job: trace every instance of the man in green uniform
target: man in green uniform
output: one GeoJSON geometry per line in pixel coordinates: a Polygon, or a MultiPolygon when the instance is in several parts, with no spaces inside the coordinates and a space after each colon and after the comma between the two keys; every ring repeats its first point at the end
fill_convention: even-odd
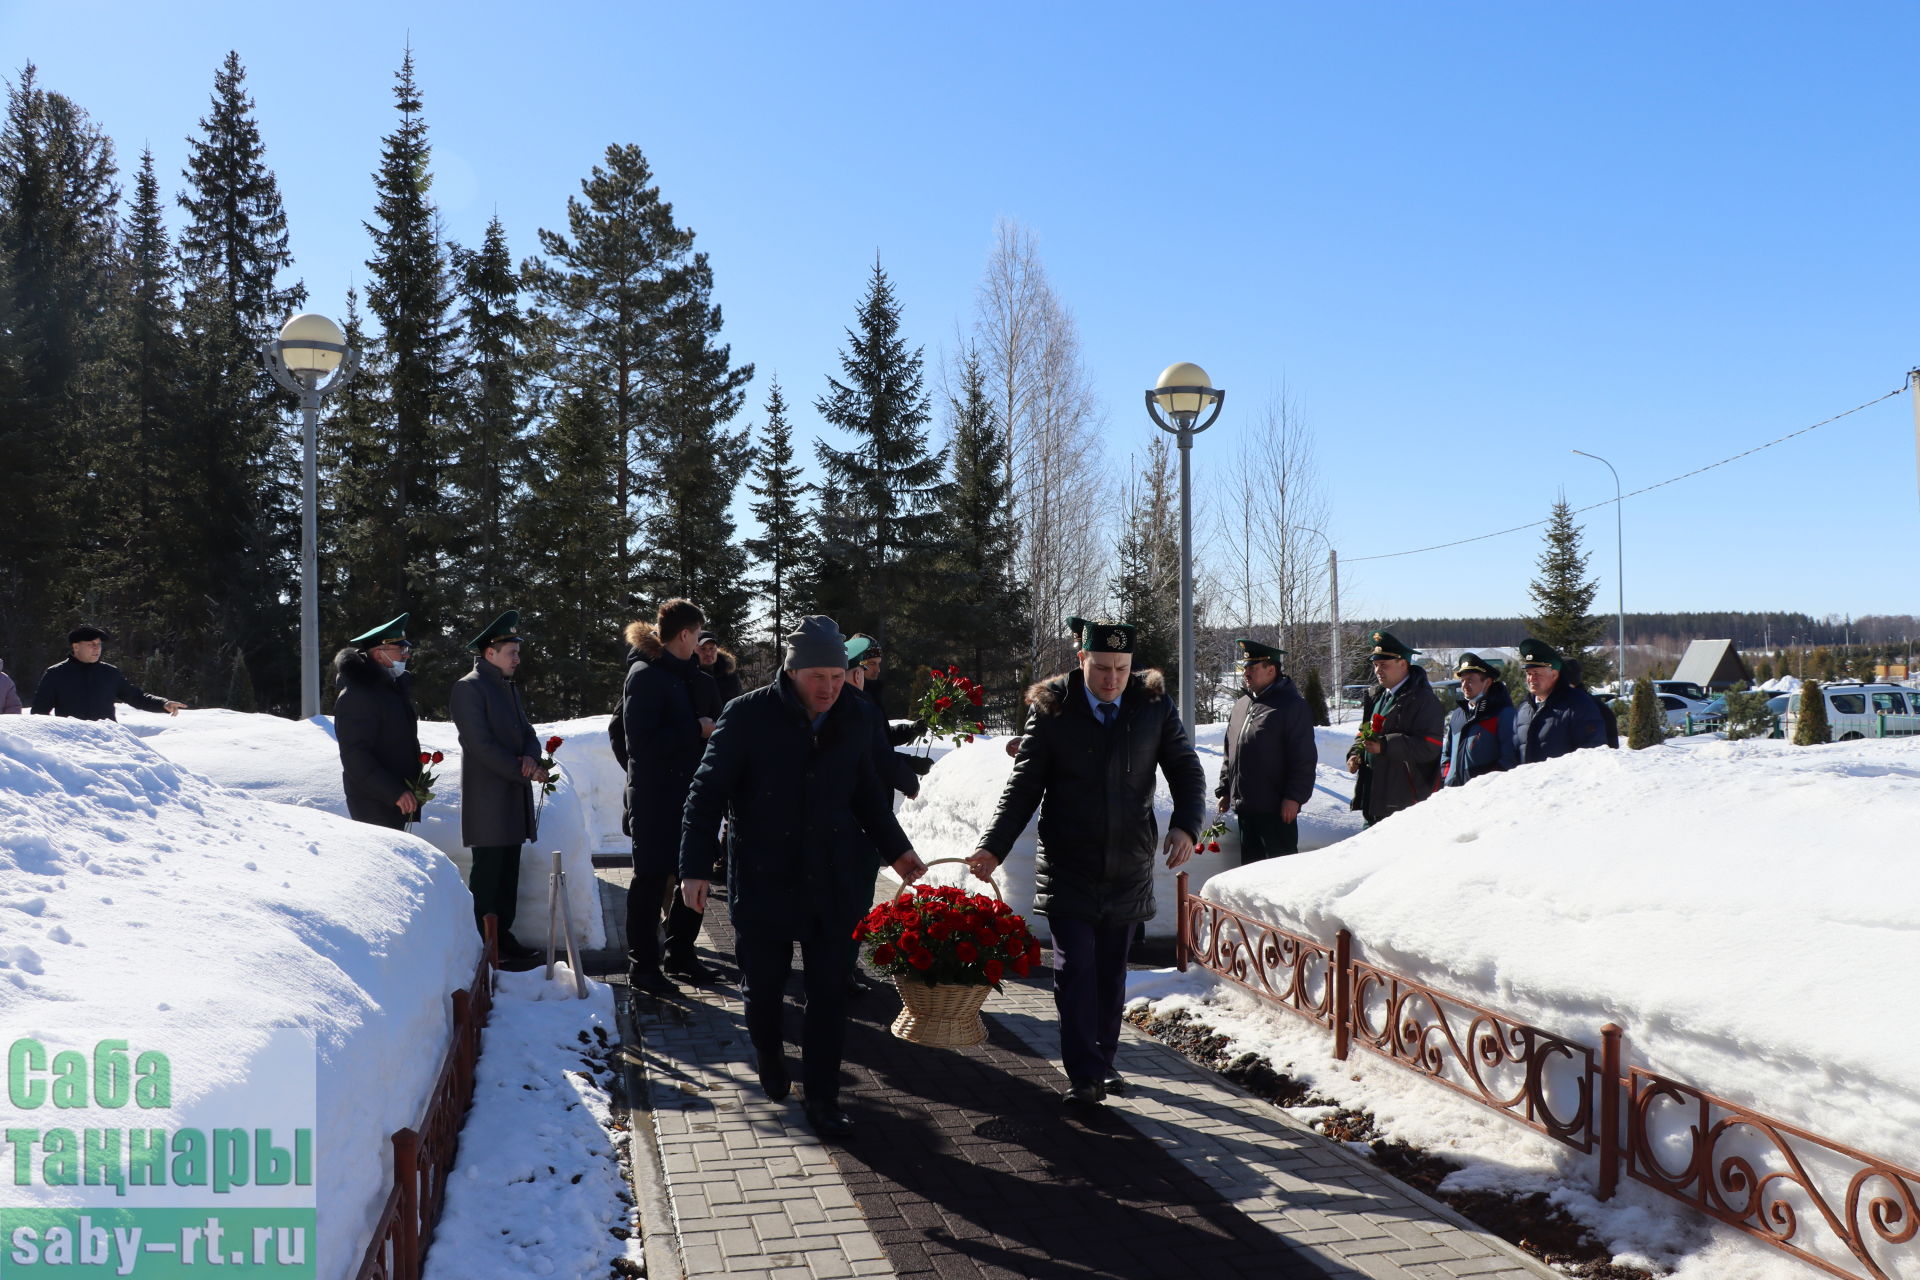
{"type": "Polygon", "coordinates": [[[1220,813],[1236,812],[1242,837],[1242,864],[1298,852],[1298,813],[1313,792],[1317,755],[1311,716],[1304,699],[1280,668],[1286,651],[1245,638],[1235,640],[1242,652],[1245,693],[1237,699],[1229,715],[1225,744],[1225,760],[1215,792],[1220,813]]]}
{"type": "Polygon", "coordinates": [[[1424,669],[1411,662],[1416,651],[1383,629],[1371,633],[1371,663],[1376,681],[1363,697],[1361,729],[1347,756],[1347,768],[1358,775],[1350,808],[1363,812],[1368,827],[1424,799],[1435,791],[1439,758],[1444,739],[1445,717],[1424,669]]]}
{"type": "Polygon", "coordinates": [[[453,684],[449,706],[461,743],[462,842],[472,850],[470,881],[477,925],[490,913],[498,918],[501,959],[531,959],[537,954],[514,939],[511,930],[517,903],[521,849],[537,835],[536,810],[531,784],[548,781],[537,736],[524,711],[514,676],[522,658],[518,610],[508,610],[468,642],[477,655],[472,671],[453,684]]]}
{"type": "Polygon", "coordinates": [[[396,829],[417,818],[419,808],[413,787],[421,772],[416,712],[411,699],[411,676],[406,669],[412,646],[407,636],[410,614],[404,613],[351,639],[334,657],[337,694],[333,712],[336,741],[343,768],[343,785],[349,814],[354,820],[396,829]]]}

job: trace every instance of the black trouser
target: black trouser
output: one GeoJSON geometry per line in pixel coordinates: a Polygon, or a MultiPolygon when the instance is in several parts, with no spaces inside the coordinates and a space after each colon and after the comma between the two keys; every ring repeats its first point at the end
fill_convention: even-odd
{"type": "Polygon", "coordinates": [[[516,914],[522,844],[504,846],[473,846],[469,886],[473,897],[476,923],[484,931],[484,917],[489,914],[497,915],[500,934],[504,938],[510,931],[516,914]]]}
{"type": "Polygon", "coordinates": [[[784,1043],[782,1023],[785,989],[791,970],[793,946],[797,941],[801,949],[806,1004],[801,1041],[802,1079],[809,1104],[824,1105],[837,1101],[846,1023],[847,976],[851,955],[857,945],[851,937],[852,924],[833,928],[816,919],[804,935],[796,937],[736,925],[735,950],[741,969],[747,1028],[751,1043],[759,1054],[780,1053],[784,1043]]]}
{"type": "Polygon", "coordinates": [[[1062,1061],[1071,1084],[1097,1083],[1112,1074],[1124,1004],[1128,954],[1136,922],[1114,924],[1049,916],[1053,951],[1055,1003],[1059,1015],[1062,1061]]]}
{"type": "Polygon", "coordinates": [[[1283,821],[1278,813],[1251,813],[1243,812],[1238,815],[1242,839],[1242,865],[1272,857],[1298,853],[1299,834],[1297,821],[1290,823],[1283,821]]]}
{"type": "Polygon", "coordinates": [[[670,873],[646,874],[636,872],[630,884],[627,899],[627,944],[629,960],[634,966],[655,973],[662,966],[660,926],[662,902],[672,893],[671,905],[666,911],[666,955],[676,961],[694,957],[703,915],[688,908],[677,890],[678,879],[670,873]]]}
{"type": "Polygon", "coordinates": [[[406,823],[406,815],[402,814],[397,805],[391,802],[382,803],[349,795],[346,800],[349,816],[355,821],[392,829],[403,829],[406,823]]]}

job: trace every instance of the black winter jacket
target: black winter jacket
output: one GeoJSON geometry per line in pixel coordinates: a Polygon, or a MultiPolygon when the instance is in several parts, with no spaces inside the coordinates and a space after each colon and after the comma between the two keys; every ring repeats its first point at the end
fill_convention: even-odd
{"type": "Polygon", "coordinates": [[[626,802],[636,875],[670,875],[676,869],[685,799],[705,744],[699,728],[696,699],[713,697],[713,681],[702,672],[696,659],[678,659],[664,649],[656,637],[647,636],[640,649],[629,649],[619,717],[627,756],[626,802]]]}
{"type": "Polygon", "coordinates": [[[1310,711],[1289,677],[1279,676],[1259,694],[1243,693],[1230,712],[1225,741],[1225,761],[1215,792],[1216,799],[1227,799],[1235,813],[1279,814],[1283,799],[1305,805],[1314,787],[1317,752],[1310,711]]]}
{"type": "Polygon", "coordinates": [[[46,714],[86,720],[117,720],[115,702],[124,702],[138,709],[157,712],[166,710],[166,700],[146,693],[127,680],[119,668],[103,661],[86,663],[71,658],[47,668],[37,686],[31,706],[31,714],[46,714]]]}
{"type": "Polygon", "coordinates": [[[1037,809],[1040,813],[1035,910],[1041,914],[1113,924],[1143,921],[1154,915],[1153,877],[1160,835],[1153,809],[1157,769],[1166,776],[1173,799],[1172,825],[1197,838],[1204,825],[1204,772],[1158,671],[1135,672],[1123,692],[1119,717],[1111,728],[1102,725],[1089,705],[1082,673],[1078,669],[1033,686],[1026,697],[1031,709],[1021,745],[994,819],[978,845],[1003,861],[1037,809]]]}
{"type": "MultiPolygon", "coordinates": [[[[1436,789],[1438,766],[1445,730],[1445,718],[1424,668],[1414,665],[1384,714],[1380,754],[1365,753],[1357,741],[1352,751],[1359,752],[1363,762],[1357,774],[1351,809],[1361,811],[1371,824],[1429,797],[1436,789]]],[[[1377,683],[1363,697],[1362,724],[1368,724],[1388,692],[1377,683]]]]}
{"type": "Polygon", "coordinates": [[[1569,754],[1577,749],[1606,746],[1606,721],[1595,699],[1586,689],[1571,682],[1564,673],[1542,703],[1530,695],[1517,707],[1513,729],[1513,742],[1519,763],[1529,763],[1569,754]]]}
{"type": "Polygon", "coordinates": [[[334,661],[337,695],[333,712],[335,735],[343,771],[343,787],[350,816],[361,821],[388,823],[397,815],[397,799],[415,783],[421,772],[417,714],[411,700],[411,675],[392,676],[366,652],[350,647],[339,650],[334,661]]]}
{"type": "MultiPolygon", "coordinates": [[[[713,664],[701,668],[713,680],[719,700],[720,707],[745,692],[744,684],[738,673],[737,661],[732,654],[720,649],[713,664]]],[[[716,712],[706,713],[718,718],[716,712]]]]}
{"type": "Polygon", "coordinates": [[[785,673],[772,683],[729,702],[707,746],[687,797],[681,832],[679,875],[684,879],[706,879],[715,860],[722,816],[727,818],[729,913],[735,927],[773,937],[801,937],[818,927],[849,930],[869,908],[878,867],[910,851],[911,844],[892,814],[890,796],[874,766],[874,725],[856,692],[846,687],[816,733],[785,673]]]}

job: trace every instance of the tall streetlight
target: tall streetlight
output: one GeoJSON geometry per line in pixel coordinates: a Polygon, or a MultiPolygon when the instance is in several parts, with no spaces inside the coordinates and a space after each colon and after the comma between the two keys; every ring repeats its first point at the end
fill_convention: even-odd
{"type": "Polygon", "coordinates": [[[1177,436],[1181,468],[1180,671],[1179,712],[1189,733],[1194,729],[1196,677],[1193,619],[1192,542],[1190,488],[1190,462],[1192,437],[1217,422],[1225,392],[1210,386],[1207,373],[1194,363],[1182,362],[1169,365],[1161,374],[1154,388],[1145,392],[1146,411],[1155,425],[1177,436]],[[1211,411],[1203,422],[1195,422],[1209,407],[1211,411]]]}
{"type": "Polygon", "coordinates": [[[303,492],[301,602],[301,717],[307,720],[320,714],[320,650],[317,557],[317,418],[322,399],[351,379],[357,367],[358,353],[346,345],[345,335],[329,318],[307,312],[287,320],[276,339],[263,347],[263,360],[276,381],[299,397],[303,418],[303,492]]]}
{"type": "Polygon", "coordinates": [[[1322,531],[1311,527],[1294,525],[1293,529],[1311,534],[1321,539],[1327,547],[1330,584],[1331,616],[1331,660],[1333,671],[1333,682],[1334,708],[1340,708],[1344,694],[1344,670],[1341,665],[1341,645],[1338,597],[1337,554],[1330,541],[1322,531]]]}
{"type": "Polygon", "coordinates": [[[1616,576],[1618,592],[1618,637],[1616,683],[1622,691],[1626,688],[1626,678],[1624,656],[1624,605],[1622,511],[1621,489],[1618,475],[1611,463],[1597,455],[1574,449],[1573,453],[1604,463],[1612,474],[1616,485],[1616,576]]]}

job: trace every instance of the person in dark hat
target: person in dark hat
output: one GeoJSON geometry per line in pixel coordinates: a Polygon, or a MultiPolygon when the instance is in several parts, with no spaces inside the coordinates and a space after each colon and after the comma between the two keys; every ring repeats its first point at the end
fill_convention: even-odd
{"type": "Polygon", "coordinates": [[[109,632],[88,623],[73,629],[69,635],[70,658],[48,668],[37,685],[31,707],[31,713],[87,720],[117,720],[116,703],[124,703],[140,710],[176,715],[189,704],[148,694],[130,682],[117,667],[102,660],[104,642],[112,638],[109,632]]]}
{"type": "MultiPolygon", "coordinates": [[[[710,631],[704,630],[699,633],[696,650],[701,669],[713,680],[721,707],[744,692],[744,684],[738,672],[738,660],[734,654],[720,646],[718,636],[710,631]]],[[[717,708],[712,714],[717,718],[717,708]]]]}
{"type": "Polygon", "coordinates": [[[1231,708],[1225,741],[1225,760],[1215,792],[1220,813],[1234,812],[1239,820],[1242,842],[1242,864],[1298,852],[1298,814],[1313,790],[1317,757],[1311,714],[1302,695],[1280,668],[1286,651],[1245,638],[1234,641],[1241,651],[1245,691],[1231,708]]]}
{"type": "Polygon", "coordinates": [[[1069,1084],[1064,1101],[1088,1106],[1126,1088],[1115,1068],[1129,947],[1139,926],[1154,915],[1155,849],[1171,869],[1191,858],[1205,815],[1204,771],[1159,671],[1133,671],[1136,628],[1129,624],[1067,619],[1077,638],[1078,669],[1036,684],[1028,692],[1028,726],[993,820],[967,862],[976,876],[988,880],[1039,809],[1034,910],[1047,917],[1051,931],[1062,1058],[1069,1084]],[[1174,810],[1164,842],[1160,841],[1155,812],[1156,770],[1167,778],[1174,810]]]}
{"type": "Polygon", "coordinates": [[[831,617],[812,615],[786,637],[783,666],[773,682],[728,703],[687,794],[680,854],[681,893],[689,908],[704,912],[722,813],[727,817],[729,909],[741,971],[747,1029],[762,1086],[774,1101],[786,1097],[792,1084],[784,1054],[782,1012],[795,943],[801,947],[806,1004],[801,1045],[806,1117],[819,1137],[845,1139],[854,1129],[838,1102],[853,928],[871,905],[877,871],[885,860],[909,883],[925,870],[892,812],[889,794],[875,767],[870,715],[846,685],[845,639],[831,617]]]}
{"type": "Polygon", "coordinates": [[[1436,789],[1438,762],[1445,734],[1445,717],[1425,671],[1411,661],[1416,652],[1385,630],[1375,630],[1370,637],[1374,683],[1363,696],[1361,730],[1347,756],[1348,771],[1358,774],[1350,807],[1361,812],[1369,826],[1426,798],[1436,789]]]}
{"type": "Polygon", "coordinates": [[[497,916],[499,949],[502,960],[531,960],[537,953],[519,943],[511,933],[518,900],[521,849],[537,835],[536,807],[531,785],[548,781],[538,737],[524,711],[514,676],[522,658],[519,611],[509,609],[475,636],[467,646],[477,654],[472,670],[453,684],[449,707],[458,732],[461,750],[462,841],[473,853],[469,884],[473,896],[476,924],[484,930],[485,915],[497,916]]]}
{"type": "Polygon", "coordinates": [[[1453,672],[1460,682],[1461,702],[1449,712],[1440,761],[1440,784],[1446,787],[1461,787],[1474,777],[1509,769],[1517,762],[1513,736],[1515,713],[1510,694],[1498,673],[1487,661],[1470,652],[1462,655],[1453,672]]]}
{"type": "Polygon", "coordinates": [[[1529,636],[1517,647],[1529,696],[1516,708],[1513,730],[1513,748],[1519,764],[1559,757],[1583,748],[1607,745],[1606,719],[1592,695],[1567,673],[1568,660],[1547,643],[1529,636]]]}
{"type": "Polygon", "coordinates": [[[421,773],[416,711],[411,698],[412,676],[407,669],[412,646],[407,636],[410,614],[406,613],[352,638],[335,656],[336,696],[333,713],[335,735],[343,770],[343,785],[349,816],[358,821],[398,830],[417,817],[420,809],[413,788],[421,773]]]}
{"type": "Polygon", "coordinates": [[[704,614],[694,602],[676,597],[657,606],[655,623],[634,622],[626,629],[629,651],[619,714],[627,751],[627,796],[634,873],[627,897],[627,936],[630,988],[639,995],[663,999],[681,994],[665,973],[673,972],[699,984],[713,981],[715,975],[696,953],[702,918],[673,893],[687,792],[721,708],[711,678],[702,671],[694,652],[704,614]],[[664,957],[660,928],[663,908],[667,912],[664,957]]]}

